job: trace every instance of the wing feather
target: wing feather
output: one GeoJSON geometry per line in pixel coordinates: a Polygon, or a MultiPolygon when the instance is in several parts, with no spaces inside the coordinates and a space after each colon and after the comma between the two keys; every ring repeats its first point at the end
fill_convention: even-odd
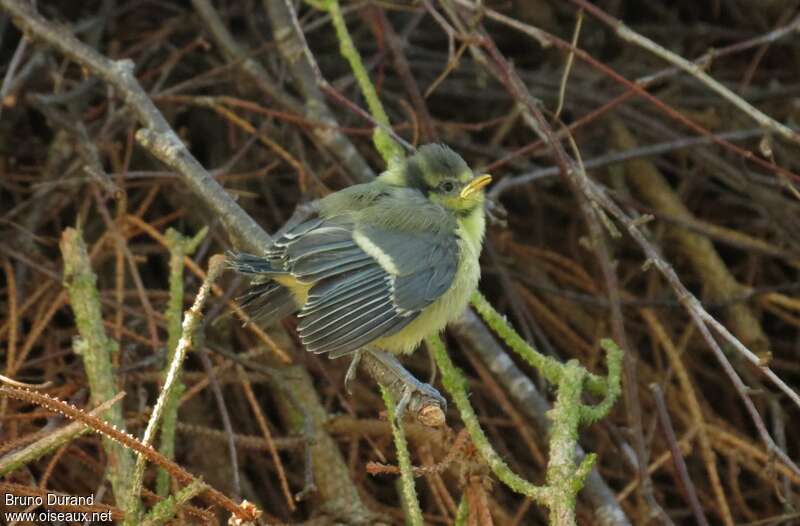
{"type": "MultiPolygon", "coordinates": [[[[390,300],[384,290],[380,289],[370,294],[366,294],[348,303],[330,308],[318,315],[304,318],[299,327],[304,342],[312,343],[318,340],[323,331],[331,335],[350,323],[364,312],[370,312],[377,307],[381,307],[385,304],[390,306],[390,300]]],[[[385,310],[391,310],[391,306],[385,310]]]]}
{"type": "Polygon", "coordinates": [[[318,301],[310,306],[308,301],[304,307],[303,311],[297,316],[300,318],[307,318],[320,319],[341,308],[353,307],[359,302],[361,297],[375,293],[384,293],[386,285],[384,277],[376,276],[375,278],[357,287],[350,287],[338,293],[334,296],[326,299],[322,302],[318,301]]]}
{"type": "Polygon", "coordinates": [[[331,346],[325,351],[332,358],[336,358],[344,355],[359,349],[382,336],[388,334],[393,334],[401,330],[415,318],[413,317],[400,318],[393,316],[378,323],[374,323],[366,330],[357,335],[354,335],[346,341],[331,346]]]}
{"type": "Polygon", "coordinates": [[[372,259],[358,247],[351,243],[350,246],[322,254],[318,254],[314,257],[302,257],[295,261],[290,261],[289,266],[291,274],[301,278],[307,278],[311,276],[328,273],[332,270],[339,274],[343,266],[372,259]]]}
{"type": "Polygon", "coordinates": [[[386,275],[381,267],[374,265],[366,269],[357,272],[343,273],[336,279],[325,280],[318,283],[310,290],[304,311],[335,300],[341,295],[359,291],[363,287],[376,280],[383,281],[386,275]]]}
{"type": "Polygon", "coordinates": [[[266,326],[282,319],[298,310],[298,306],[293,295],[290,290],[274,282],[259,284],[251,288],[246,294],[239,298],[241,304],[251,315],[251,320],[266,326]]]}
{"type": "Polygon", "coordinates": [[[310,338],[301,332],[301,339],[311,352],[326,352],[328,347],[341,343],[342,338],[357,335],[377,323],[395,316],[391,303],[391,298],[378,298],[377,300],[371,299],[367,304],[360,306],[349,313],[336,327],[331,330],[315,332],[310,338]]]}

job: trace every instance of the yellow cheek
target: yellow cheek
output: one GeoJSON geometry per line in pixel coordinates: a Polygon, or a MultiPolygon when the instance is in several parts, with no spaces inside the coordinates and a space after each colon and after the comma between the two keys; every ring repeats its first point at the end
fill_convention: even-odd
{"type": "Polygon", "coordinates": [[[456,195],[450,196],[446,196],[438,194],[431,194],[431,200],[451,209],[456,209],[461,207],[461,199],[456,195]]]}

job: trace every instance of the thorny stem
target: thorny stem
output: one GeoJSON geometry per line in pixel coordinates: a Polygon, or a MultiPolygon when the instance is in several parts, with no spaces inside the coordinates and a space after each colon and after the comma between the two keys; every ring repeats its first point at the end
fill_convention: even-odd
{"type": "MultiPolygon", "coordinates": [[[[6,455],[0,456],[0,477],[8,474],[55,450],[61,446],[90,431],[90,428],[78,422],[74,422],[48,433],[38,440],[24,447],[6,455]]],[[[119,392],[116,397],[103,403],[87,413],[96,416],[105,415],[107,409],[124,398],[124,392],[119,392]]]]}
{"type": "MultiPolygon", "coordinates": [[[[48,395],[25,389],[0,386],[0,394],[13,398],[34,403],[48,410],[59,413],[68,418],[77,421],[118,444],[148,457],[148,459],[168,470],[171,476],[180,482],[187,485],[198,480],[182,467],[162,457],[152,446],[144,444],[126,432],[88,412],[83,411],[68,403],[48,395]]],[[[251,505],[238,505],[226,496],[214,488],[203,483],[204,489],[203,495],[210,503],[217,505],[233,513],[238,520],[253,521],[262,513],[251,505]]]]}
{"type": "MultiPolygon", "coordinates": [[[[184,182],[199,202],[211,209],[215,217],[219,217],[225,230],[239,248],[259,254],[271,244],[271,238],[233,199],[191,154],[156,107],[133,73],[133,63],[129,60],[113,61],[82,42],[65,29],[44,19],[32,6],[20,0],[0,0],[0,7],[9,13],[17,27],[33,40],[46,44],[83,67],[92,74],[106,82],[123,99],[133,115],[145,128],[138,130],[136,138],[144,148],[180,174],[184,182]]],[[[328,470],[328,476],[317,479],[322,500],[329,497],[348,506],[361,511],[363,507],[338,449],[327,434],[320,432],[319,436],[325,447],[315,448],[314,464],[324,464],[328,470]]],[[[217,490],[208,489],[205,494],[216,504],[245,518],[250,517],[217,490]]],[[[305,381],[290,377],[281,379],[296,394],[308,388],[305,381]]],[[[318,399],[309,398],[301,407],[302,411],[325,414],[318,399]]],[[[188,483],[192,478],[174,464],[170,467],[181,482],[188,483]]],[[[135,449],[142,444],[130,442],[129,447],[135,449]]],[[[153,449],[152,458],[161,457],[153,449]]],[[[119,440],[129,443],[127,439],[119,435],[119,440]]],[[[320,423],[325,420],[324,416],[319,416],[320,423]]]]}

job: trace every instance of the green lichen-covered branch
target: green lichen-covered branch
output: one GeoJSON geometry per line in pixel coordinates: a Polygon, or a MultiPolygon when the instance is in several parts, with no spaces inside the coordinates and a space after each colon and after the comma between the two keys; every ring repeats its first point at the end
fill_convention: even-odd
{"type": "Polygon", "coordinates": [[[594,423],[606,417],[621,394],[621,376],[623,356],[623,352],[619,346],[612,340],[608,339],[603,339],[600,343],[602,348],[605,350],[607,358],[608,375],[605,380],[606,390],[605,396],[602,402],[594,406],[583,405],[581,408],[581,423],[588,424],[594,423]]]}
{"type": "Polygon", "coordinates": [[[200,481],[196,480],[180,490],[174,495],[163,500],[153,507],[143,519],[140,523],[141,526],[156,526],[168,523],[176,516],[181,507],[189,503],[191,499],[205,491],[206,485],[200,481]]]}
{"type": "MultiPolygon", "coordinates": [[[[495,310],[485,297],[478,292],[471,297],[471,303],[480,316],[485,320],[487,324],[511,349],[532,366],[536,368],[550,383],[556,385],[560,382],[563,371],[563,364],[554,358],[543,355],[530,346],[508,323],[504,317],[495,310]]],[[[585,384],[586,389],[593,394],[605,395],[607,391],[606,380],[588,372],[585,384]]]]}
{"type": "MultiPolygon", "coordinates": [[[[96,405],[115,398],[119,393],[112,365],[112,355],[118,351],[118,343],[107,335],[104,328],[100,300],[96,285],[97,278],[92,269],[84,240],[80,231],[72,228],[67,228],[62,234],[59,245],[64,262],[63,281],[68,293],[71,307],[74,314],[79,335],[73,342],[74,351],[81,356],[89,384],[91,402],[96,405]]],[[[119,502],[123,502],[127,495],[134,468],[134,461],[131,452],[108,438],[103,438],[103,447],[109,459],[106,475],[119,502]]],[[[113,405],[106,414],[107,421],[119,429],[125,428],[121,405],[113,405]]]]}
{"type": "Polygon", "coordinates": [[[440,338],[437,336],[426,339],[427,345],[432,349],[435,361],[442,374],[442,382],[459,410],[461,418],[476,448],[497,477],[513,490],[529,497],[539,503],[544,504],[547,498],[546,488],[534,485],[513,472],[497,452],[492,447],[482,429],[475,413],[468,399],[467,382],[460,370],[453,364],[440,338]]]}
{"type": "MultiPolygon", "coordinates": [[[[565,364],[557,390],[556,402],[548,414],[553,423],[549,444],[549,456],[546,474],[548,497],[546,504],[550,511],[550,523],[554,525],[570,525],[575,523],[575,509],[577,492],[582,488],[582,480],[586,475],[579,473],[579,468],[576,464],[576,449],[578,437],[578,426],[581,421],[581,396],[586,372],[577,361],[573,360],[565,364]]],[[[594,455],[588,455],[584,462],[583,472],[591,468],[595,459],[594,455]]]]}
{"type": "MultiPolygon", "coordinates": [[[[571,526],[576,524],[575,511],[576,498],[597,457],[591,453],[577,465],[578,426],[604,418],[619,397],[622,353],[618,346],[609,340],[603,340],[602,344],[607,353],[609,373],[607,378],[603,380],[607,387],[605,399],[595,407],[582,404],[581,397],[586,387],[588,372],[576,361],[550,364],[558,376],[556,403],[548,415],[553,422],[549,446],[549,457],[544,486],[537,486],[514,473],[490,444],[469,401],[466,379],[450,359],[440,338],[432,337],[426,340],[442,373],[442,382],[458,408],[461,418],[476,448],[497,477],[511,489],[529,497],[550,510],[551,524],[559,526],[571,526]]],[[[497,325],[498,320],[486,320],[491,325],[497,325]]]]}

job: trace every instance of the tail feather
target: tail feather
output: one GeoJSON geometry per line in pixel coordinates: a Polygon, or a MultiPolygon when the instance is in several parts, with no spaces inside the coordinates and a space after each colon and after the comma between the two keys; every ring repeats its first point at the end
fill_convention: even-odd
{"type": "Polygon", "coordinates": [[[271,282],[264,284],[258,285],[250,289],[246,294],[239,298],[242,305],[250,315],[252,320],[262,326],[269,326],[298,311],[300,307],[290,290],[275,282],[271,282]]]}
{"type": "Polygon", "coordinates": [[[241,304],[250,315],[253,321],[263,326],[268,326],[298,311],[300,307],[292,292],[287,288],[272,280],[273,277],[285,274],[284,270],[275,267],[276,262],[263,257],[245,253],[228,253],[227,266],[239,273],[252,276],[251,289],[238,299],[241,304]]]}

